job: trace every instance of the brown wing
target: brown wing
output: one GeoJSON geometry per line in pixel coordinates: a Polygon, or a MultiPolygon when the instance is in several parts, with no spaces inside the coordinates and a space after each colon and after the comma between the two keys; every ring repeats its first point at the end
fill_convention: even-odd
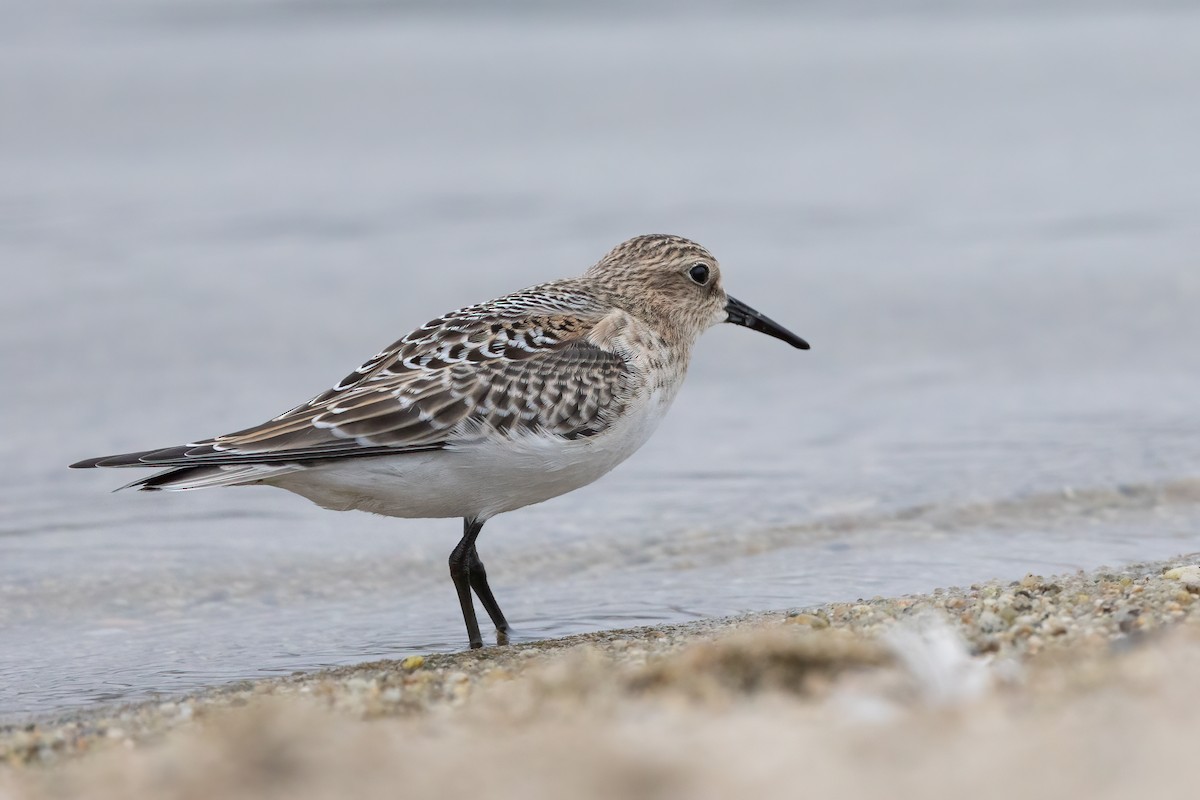
{"type": "Polygon", "coordinates": [[[535,431],[571,439],[595,435],[612,423],[636,388],[638,375],[621,356],[591,344],[584,338],[603,311],[586,306],[586,297],[549,284],[490,303],[453,312],[418,329],[365,363],[332,389],[262,425],[183,446],[90,460],[72,466],[168,466],[270,463],[433,450],[465,444],[485,436],[535,431]]]}

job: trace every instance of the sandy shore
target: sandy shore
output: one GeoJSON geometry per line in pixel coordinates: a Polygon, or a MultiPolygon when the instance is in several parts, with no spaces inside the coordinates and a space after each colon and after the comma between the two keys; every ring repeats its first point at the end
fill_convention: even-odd
{"type": "Polygon", "coordinates": [[[68,718],[0,730],[0,797],[322,798],[415,796],[637,798],[792,797],[799,791],[852,795],[1009,796],[1015,791],[1113,797],[1133,791],[1194,791],[1192,767],[1200,732],[1200,559],[1200,555],[1092,573],[945,589],[927,595],[865,601],[682,625],[612,631],[531,644],[386,662],[219,688],[172,702],[96,710],[68,718]]]}

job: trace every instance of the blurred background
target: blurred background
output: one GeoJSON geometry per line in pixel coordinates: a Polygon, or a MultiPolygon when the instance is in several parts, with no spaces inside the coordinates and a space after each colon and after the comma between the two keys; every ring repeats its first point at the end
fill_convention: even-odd
{"type": "Polygon", "coordinates": [[[108,493],[138,473],[65,470],[77,458],[179,443],[255,424],[321,391],[386,344],[441,312],[585,269],[615,244],[636,234],[669,231],[699,240],[722,261],[728,290],[813,342],[811,353],[730,326],[707,334],[680,399],[655,438],[625,466],[586,490],[493,520],[479,544],[497,594],[522,638],[832,601],[1156,558],[1200,549],[1197,402],[1200,398],[1200,13],[1191,2],[701,2],[507,4],[308,0],[0,1],[0,346],[6,426],[0,447],[0,720],[248,677],[466,645],[445,559],[460,533],[457,521],[409,521],[324,512],[285,492],[252,489],[174,494],[108,493]]]}

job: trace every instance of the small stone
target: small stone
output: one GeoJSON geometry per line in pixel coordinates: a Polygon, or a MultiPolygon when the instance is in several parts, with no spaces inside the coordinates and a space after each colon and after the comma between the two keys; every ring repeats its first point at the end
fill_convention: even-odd
{"type": "Polygon", "coordinates": [[[988,610],[980,614],[978,620],[979,629],[985,633],[995,633],[1004,630],[1006,626],[1004,620],[995,612],[988,610]]]}
{"type": "Polygon", "coordinates": [[[787,623],[792,624],[808,626],[814,629],[823,629],[829,627],[829,622],[819,616],[810,614],[797,614],[787,619],[787,623]]]}
{"type": "Polygon", "coordinates": [[[980,655],[990,653],[999,652],[1001,645],[999,639],[994,636],[987,636],[982,638],[977,642],[976,649],[976,654],[980,655]]]}
{"type": "Polygon", "coordinates": [[[1130,633],[1142,626],[1140,625],[1141,609],[1132,608],[1123,612],[1120,616],[1118,623],[1118,629],[1123,633],[1130,633]]]}
{"type": "Polygon", "coordinates": [[[1043,628],[1046,635],[1053,636],[1058,636],[1065,635],[1068,629],[1065,623],[1060,619],[1053,618],[1045,621],[1043,628]]]}
{"type": "Polygon", "coordinates": [[[1163,575],[1168,579],[1180,581],[1189,591],[1196,593],[1200,593],[1200,565],[1188,565],[1190,566],[1179,567],[1169,570],[1163,575]]]}

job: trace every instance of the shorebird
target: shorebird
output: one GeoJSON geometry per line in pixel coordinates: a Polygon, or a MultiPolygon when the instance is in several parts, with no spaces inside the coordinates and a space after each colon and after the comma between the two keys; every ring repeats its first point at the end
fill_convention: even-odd
{"type": "Polygon", "coordinates": [[[120,488],[178,491],[218,486],[265,485],[287,489],[331,510],[360,510],[402,518],[462,518],[464,533],[448,559],[471,648],[483,647],[471,591],[495,623],[498,643],[507,642],[509,626],[491,589],[475,543],[485,523],[496,515],[548,500],[592,483],[633,454],[649,439],[680,389],[698,336],[718,322],[746,326],[807,350],[806,341],[725,292],[717,260],[702,246],[679,236],[645,234],[618,245],[580,277],[545,283],[433,319],[371,358],[330,389],[259,426],[179,446],[87,459],[71,467],[157,467],[166,469],[120,488]]]}

